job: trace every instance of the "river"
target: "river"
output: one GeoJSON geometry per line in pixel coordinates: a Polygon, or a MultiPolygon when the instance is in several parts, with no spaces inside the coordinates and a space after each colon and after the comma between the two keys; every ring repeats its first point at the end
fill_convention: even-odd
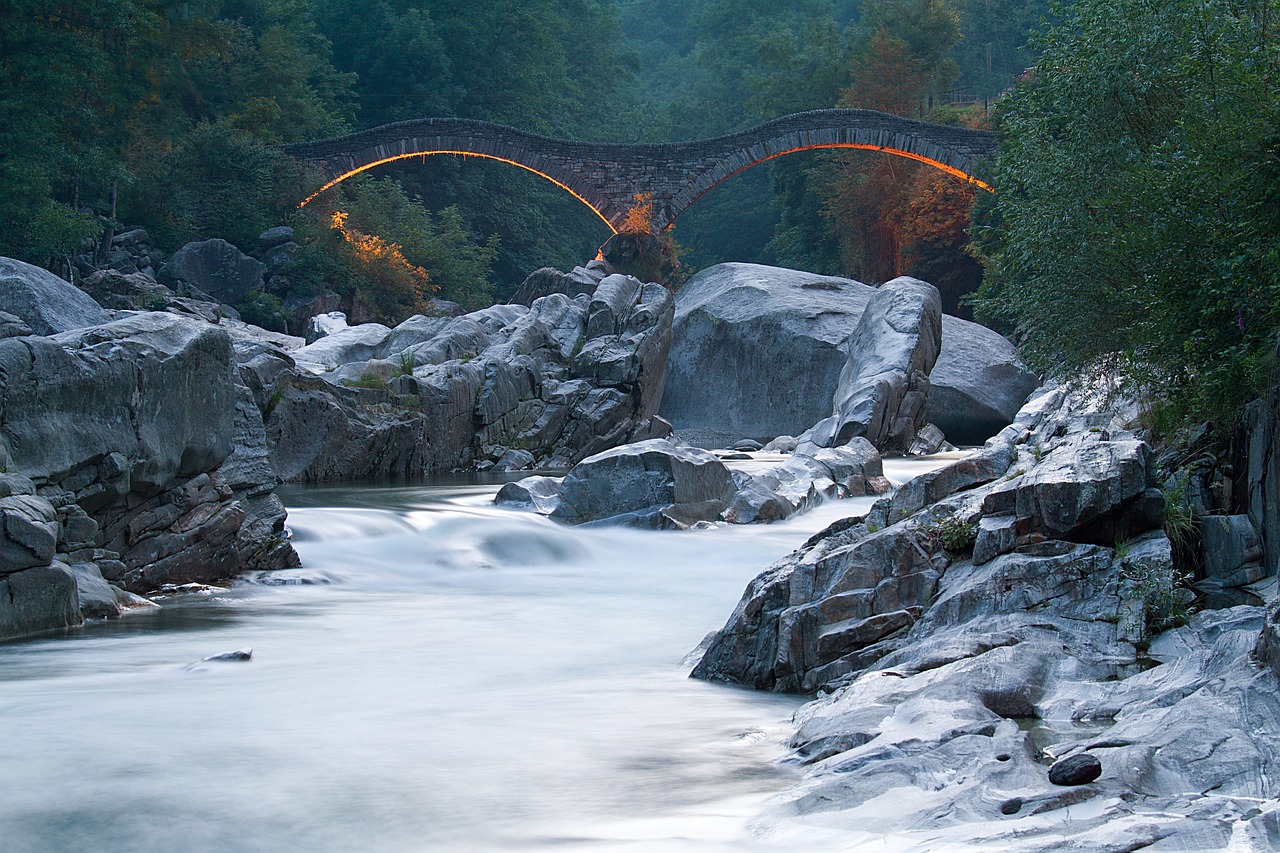
{"type": "MultiPolygon", "coordinates": [[[[763,694],[689,680],[687,654],[726,619],[750,578],[834,519],[864,511],[872,499],[832,502],[781,524],[661,533],[612,528],[572,529],[490,504],[497,485],[454,480],[419,486],[352,486],[281,490],[305,569],[162,598],[162,608],[70,632],[0,645],[0,850],[10,853],[57,851],[201,851],[678,850],[786,849],[770,828],[753,820],[769,797],[793,784],[799,772],[782,762],[798,697],[763,694]],[[201,662],[208,656],[245,647],[254,650],[248,662],[201,662]]],[[[935,459],[886,462],[886,473],[897,482],[940,464],[935,459]]]]}

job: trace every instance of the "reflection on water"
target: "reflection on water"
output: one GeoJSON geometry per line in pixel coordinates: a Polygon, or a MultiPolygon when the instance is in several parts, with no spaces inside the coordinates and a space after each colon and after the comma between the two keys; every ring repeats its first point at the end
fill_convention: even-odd
{"type": "MultiPolygon", "coordinates": [[[[6,851],[412,851],[550,848],[735,850],[770,846],[768,834],[749,822],[765,798],[792,783],[795,771],[780,764],[796,699],[709,685],[687,679],[683,657],[727,617],[748,579],[830,521],[868,508],[870,499],[829,504],[786,524],[680,533],[563,528],[536,516],[492,508],[494,484],[454,483],[285,490],[297,546],[306,566],[292,575],[326,584],[273,586],[251,583],[170,599],[161,610],[54,636],[0,646],[0,849],[6,851]],[[191,664],[213,653],[252,646],[251,662],[191,664]]],[[[891,478],[931,464],[889,463],[891,478]]]]}

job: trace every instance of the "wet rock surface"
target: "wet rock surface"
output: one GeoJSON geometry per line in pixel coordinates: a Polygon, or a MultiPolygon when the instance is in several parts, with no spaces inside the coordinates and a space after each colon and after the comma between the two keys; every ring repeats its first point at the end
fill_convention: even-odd
{"type": "Polygon", "coordinates": [[[810,443],[799,446],[789,458],[753,471],[730,470],[724,462],[756,459],[746,452],[715,453],[660,438],[627,444],[582,460],[562,478],[536,476],[503,486],[494,500],[498,505],[535,511],[568,524],[593,523],[622,524],[653,528],[686,528],[702,523],[721,521],[737,524],[766,523],[784,519],[825,499],[879,494],[889,489],[878,452],[867,440],[859,438],[844,447],[822,448],[810,443]]]}

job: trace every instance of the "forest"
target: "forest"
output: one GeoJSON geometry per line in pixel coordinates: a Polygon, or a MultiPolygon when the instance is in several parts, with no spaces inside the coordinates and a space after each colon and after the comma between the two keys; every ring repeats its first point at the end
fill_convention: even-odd
{"type": "MultiPolygon", "coordinates": [[[[103,253],[121,228],[144,227],[160,253],[212,236],[247,246],[267,227],[291,224],[304,248],[288,269],[291,292],[358,292],[385,320],[404,318],[434,297],[474,308],[508,296],[531,270],[586,261],[609,234],[591,212],[538,177],[494,163],[437,156],[343,183],[301,213],[302,169],[274,147],[418,117],[449,116],[487,120],[562,138],[618,142],[660,142],[713,137],[795,111],[836,106],[868,108],[938,123],[998,129],[1004,140],[989,196],[918,163],[862,152],[797,154],[736,176],[708,194],[674,228],[686,271],[729,260],[768,263],[878,283],[906,273],[936,284],[950,313],[969,313],[1018,339],[1034,368],[1125,371],[1171,402],[1177,417],[1206,416],[1275,379],[1278,259],[1277,4],[1274,0],[1078,0],[781,0],[495,0],[481,4],[442,0],[87,0],[78,3],[2,0],[0,74],[0,252],[73,276],[77,257],[103,253]]],[[[267,293],[245,308],[248,316],[270,325],[284,294],[267,293]]]]}

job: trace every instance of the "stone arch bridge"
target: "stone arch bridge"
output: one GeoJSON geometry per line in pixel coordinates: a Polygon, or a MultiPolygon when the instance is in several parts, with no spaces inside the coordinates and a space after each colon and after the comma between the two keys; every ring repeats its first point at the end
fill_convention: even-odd
{"type": "Polygon", "coordinates": [[[614,232],[618,231],[639,194],[650,194],[653,202],[652,229],[661,232],[702,195],[728,177],[773,158],[800,151],[845,148],[885,152],[920,161],[988,190],[974,174],[977,162],[994,154],[998,142],[995,133],[926,123],[867,110],[833,109],[791,114],[743,132],[706,140],[660,144],[613,144],[560,140],[476,120],[435,118],[399,122],[332,139],[282,147],[284,151],[316,168],[322,184],[302,205],[347,178],[384,163],[439,154],[483,157],[516,165],[548,179],[590,207],[614,232]]]}

